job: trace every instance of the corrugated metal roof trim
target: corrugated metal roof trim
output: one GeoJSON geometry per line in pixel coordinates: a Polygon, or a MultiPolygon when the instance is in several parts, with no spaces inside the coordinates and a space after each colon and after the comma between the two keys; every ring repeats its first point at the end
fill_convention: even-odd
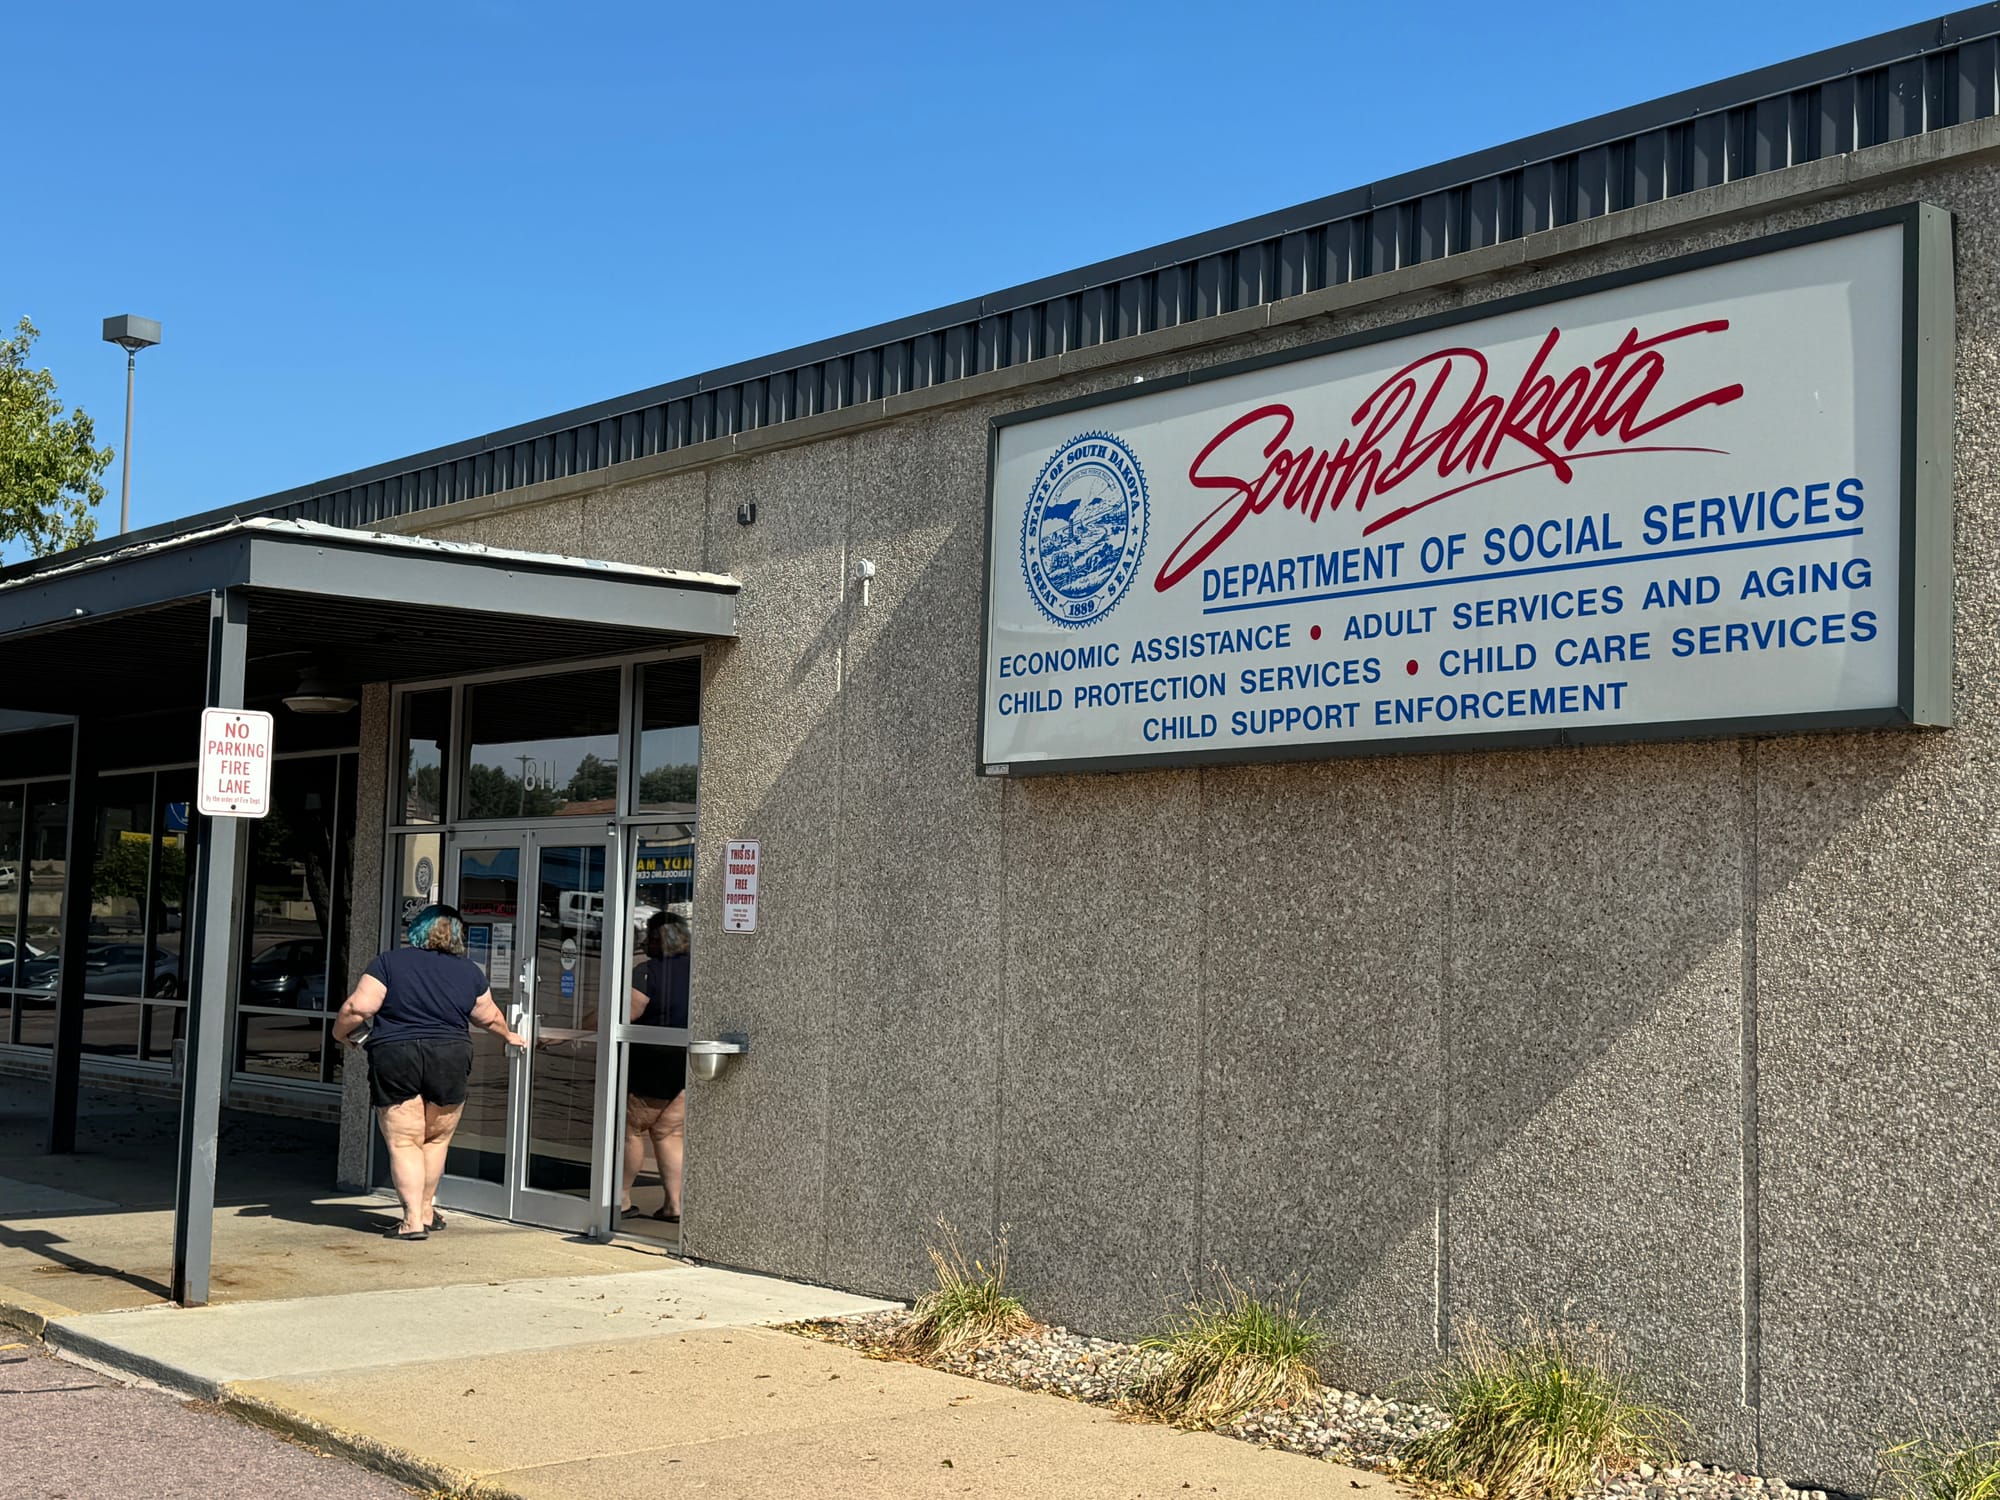
{"type": "Polygon", "coordinates": [[[725,368],[134,535],[138,540],[213,520],[260,513],[361,530],[383,519],[609,467],[619,463],[1252,307],[1737,180],[2000,113],[2000,1],[1976,7],[1148,250],[767,358],[725,368]]]}

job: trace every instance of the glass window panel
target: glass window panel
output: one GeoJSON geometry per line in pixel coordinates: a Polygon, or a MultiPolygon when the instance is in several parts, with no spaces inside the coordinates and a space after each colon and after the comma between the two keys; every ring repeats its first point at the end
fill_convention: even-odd
{"type": "Polygon", "coordinates": [[[184,995],[183,938],[194,832],[192,772],[162,772],[158,778],[160,845],[153,898],[154,967],[151,996],[170,998],[184,995]]]}
{"type": "Polygon", "coordinates": [[[390,946],[404,946],[407,942],[407,930],[410,920],[426,905],[441,899],[442,834],[411,834],[398,839],[398,894],[392,913],[394,925],[390,938],[390,946]]]}
{"type": "Polygon", "coordinates": [[[438,689],[406,695],[402,701],[402,742],[401,821],[409,825],[441,822],[445,803],[444,770],[450,723],[450,689],[438,689]]]}
{"type": "Polygon", "coordinates": [[[595,1023],[601,993],[605,902],[605,850],[600,846],[549,846],[539,849],[534,920],[532,1047],[528,1056],[527,1187],[585,1197],[590,1190],[596,1062],[595,1023]]]}
{"type": "Polygon", "coordinates": [[[327,1007],[328,943],[333,923],[337,764],[331,756],[282,761],[273,768],[271,812],[253,825],[248,949],[239,996],[241,1005],[318,1012],[327,1007]]]}
{"type": "MultiPolygon", "coordinates": [[[[140,997],[148,991],[146,933],[147,897],[153,854],[152,775],[100,777],[89,888],[90,917],[84,976],[84,994],[93,998],[140,997]]],[[[136,1054],[139,1025],[136,1016],[116,1018],[120,1036],[129,1032],[127,1051],[136,1054]]],[[[111,1017],[97,1017],[87,1008],[86,1029],[95,1021],[110,1025],[111,1017]]],[[[97,1050],[86,1036],[86,1050],[97,1050]]]]}
{"type": "MultiPolygon", "coordinates": [[[[0,788],[0,986],[10,986],[27,981],[20,969],[28,957],[20,942],[20,916],[23,909],[26,873],[22,858],[24,802],[22,788],[17,785],[0,788]]],[[[0,1027],[0,1040],[10,1033],[0,1027]]]]}
{"type": "Polygon", "coordinates": [[[465,816],[478,819],[612,814],[617,809],[618,674],[615,668],[471,686],[466,689],[465,708],[469,749],[464,798],[465,816]]]}
{"type": "MultiPolygon", "coordinates": [[[[335,830],[333,914],[327,986],[328,1009],[337,1009],[350,991],[351,914],[354,897],[353,882],[358,756],[341,756],[338,763],[338,795],[335,830]]],[[[341,1048],[334,1048],[336,1077],[341,1048]]]]}
{"type": "Polygon", "coordinates": [[[185,1010],[181,1005],[151,1005],[146,1008],[144,1036],[144,1058],[151,1061],[171,1061],[173,1042],[182,1034],[185,1010]]]}
{"type": "Polygon", "coordinates": [[[137,1058],[139,1050],[143,1005],[126,1001],[87,1000],[84,1007],[83,1028],[83,1050],[86,1055],[137,1058]]]}
{"type": "Polygon", "coordinates": [[[634,829],[627,904],[633,926],[633,962],[627,1019],[631,1024],[649,1027],[686,1027],[687,1019],[689,947],[695,828],[690,824],[663,824],[634,829]]]}
{"type": "Polygon", "coordinates": [[[317,1015],[241,1010],[238,1015],[238,1072],[315,1083],[320,1080],[320,1057],[324,1041],[325,1021],[317,1015]]]}
{"type": "Polygon", "coordinates": [[[700,659],[684,658],[642,666],[640,688],[640,775],[637,807],[639,811],[692,813],[695,807],[699,746],[700,659]]]}
{"type": "MultiPolygon", "coordinates": [[[[515,932],[521,916],[521,846],[512,841],[481,845],[476,842],[457,850],[457,904],[468,926],[469,956],[486,967],[496,1002],[505,1012],[519,1001],[514,980],[517,959],[515,932]]],[[[473,1058],[465,1107],[447,1152],[446,1171],[450,1175],[496,1182],[504,1181],[507,1156],[507,1121],[511,1071],[506,1047],[490,1032],[481,1027],[472,1032],[473,1058]]]]}
{"type": "Polygon", "coordinates": [[[27,902],[19,964],[21,986],[16,1003],[20,1016],[20,1043],[35,1047],[52,1047],[54,1027],[54,999],[59,972],[62,937],[68,806],[66,783],[49,783],[29,786],[25,855],[27,870],[27,902]]]}
{"type": "Polygon", "coordinates": [[[684,1048],[667,1045],[635,1045],[627,1042],[619,1050],[624,1064],[626,1137],[623,1154],[618,1231],[678,1243],[678,1220],[668,1221],[665,1215],[678,1211],[684,1154],[685,1100],[674,1087],[676,1073],[684,1074],[684,1048]]]}
{"type": "Polygon", "coordinates": [[[23,1047],[48,1048],[53,1046],[55,1009],[54,984],[52,980],[47,986],[17,991],[15,997],[17,1033],[16,1039],[23,1047]]]}

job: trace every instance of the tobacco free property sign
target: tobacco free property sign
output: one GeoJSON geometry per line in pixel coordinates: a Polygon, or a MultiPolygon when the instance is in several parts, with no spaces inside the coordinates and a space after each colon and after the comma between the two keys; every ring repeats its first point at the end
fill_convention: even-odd
{"type": "Polygon", "coordinates": [[[202,746],[198,771],[198,808],[204,816],[262,818],[269,813],[273,718],[268,712],[211,708],[204,711],[202,723],[202,746]]]}
{"type": "Polygon", "coordinates": [[[980,766],[987,775],[1443,748],[1950,722],[1951,272],[1947,216],[1915,206],[1726,248],[999,418],[992,439],[980,766]]]}

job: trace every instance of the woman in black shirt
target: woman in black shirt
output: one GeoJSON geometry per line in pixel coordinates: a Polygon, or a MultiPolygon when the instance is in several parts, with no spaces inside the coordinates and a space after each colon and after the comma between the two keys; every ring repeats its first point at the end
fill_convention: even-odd
{"type": "Polygon", "coordinates": [[[475,1023],[501,1037],[511,1047],[525,1047],[526,1040],[511,1030],[494,1001],[482,970],[466,957],[466,926],[455,908],[435,904],[420,911],[408,927],[409,946],[378,954],[344,1004],[332,1028],[335,1041],[347,1043],[371,1016],[375,1022],[365,1050],[371,1095],[388,1153],[392,1181],[404,1209],[401,1221],[387,1232],[392,1239],[421,1240],[445,1225],[435,1208],[435,1194],[444,1169],[447,1150],[465,1102],[473,1054],[467,1025],[475,1023]]]}
{"type": "MultiPolygon", "coordinates": [[[[670,1044],[634,1044],[627,1046],[627,1100],[620,1214],[635,1213],[631,1194],[650,1138],[665,1194],[664,1204],[650,1217],[668,1222],[679,1222],[685,1127],[685,1049],[670,1044]]],[[[685,1028],[688,1022],[688,940],[686,926],[667,912],[656,912],[648,921],[645,944],[646,959],[634,976],[629,1017],[634,1025],[685,1028]]]]}

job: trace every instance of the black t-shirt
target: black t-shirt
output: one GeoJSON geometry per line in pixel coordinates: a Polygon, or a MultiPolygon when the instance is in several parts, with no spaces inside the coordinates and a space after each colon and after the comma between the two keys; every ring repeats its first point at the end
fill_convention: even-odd
{"type": "MultiPolygon", "coordinates": [[[[633,984],[648,1000],[637,1020],[637,1025],[685,1028],[688,1023],[689,957],[685,953],[648,958],[638,969],[633,984]]],[[[665,1101],[677,1096],[685,1086],[685,1050],[682,1046],[633,1044],[629,1048],[627,1091],[643,1098],[665,1101]]]]}
{"type": "Polygon", "coordinates": [[[370,1045],[419,1038],[466,1038],[470,1014],[489,982],[476,964],[464,957],[429,949],[399,948],[377,955],[365,972],[383,984],[388,993],[376,1018],[370,1045]]]}

